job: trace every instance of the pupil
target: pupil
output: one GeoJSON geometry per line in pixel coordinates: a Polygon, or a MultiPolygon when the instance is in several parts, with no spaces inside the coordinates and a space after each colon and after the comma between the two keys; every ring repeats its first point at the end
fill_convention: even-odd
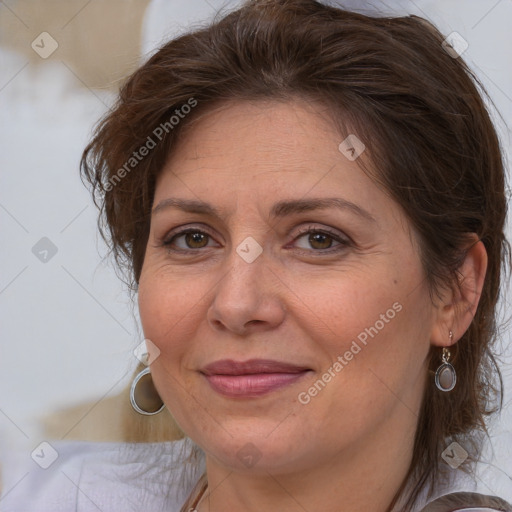
{"type": "MultiPolygon", "coordinates": [[[[319,242],[322,246],[322,238],[324,239],[323,242],[324,246],[325,245],[325,241],[329,238],[328,236],[320,233],[317,233],[310,236],[310,242],[319,242]],[[320,237],[320,240],[317,238],[320,237]]],[[[327,247],[330,245],[327,241],[327,247]]],[[[324,248],[326,247],[321,247],[324,248]]]]}
{"type": "Polygon", "coordinates": [[[201,242],[201,238],[204,238],[204,235],[200,233],[189,233],[186,235],[190,238],[188,239],[192,238],[192,244],[201,242]]]}

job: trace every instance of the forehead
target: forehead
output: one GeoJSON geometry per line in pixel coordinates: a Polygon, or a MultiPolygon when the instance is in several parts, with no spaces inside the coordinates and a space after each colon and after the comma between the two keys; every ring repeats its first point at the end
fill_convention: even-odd
{"type": "Polygon", "coordinates": [[[287,102],[272,100],[260,100],[258,101],[233,101],[225,103],[203,113],[190,124],[185,130],[170,159],[191,160],[221,158],[225,160],[235,158],[239,161],[245,155],[250,162],[257,154],[260,161],[264,161],[266,156],[270,158],[285,157],[296,165],[306,157],[312,156],[311,151],[317,148],[317,158],[323,158],[326,149],[319,146],[320,140],[327,138],[332,140],[326,141],[325,148],[340,138],[324,107],[315,103],[308,103],[298,100],[287,102]]]}
{"type": "Polygon", "coordinates": [[[215,198],[220,209],[242,200],[247,204],[273,204],[280,198],[332,197],[337,196],[349,201],[363,203],[370,207],[386,200],[384,194],[360,168],[357,161],[347,158],[346,152],[340,150],[340,145],[344,140],[322,105],[297,101],[288,102],[268,101],[236,102],[225,104],[199,117],[184,133],[158,177],[154,204],[170,195],[204,200],[215,198]]]}
{"type": "MultiPolygon", "coordinates": [[[[338,148],[342,139],[326,111],[320,104],[297,101],[283,102],[268,100],[258,101],[242,101],[225,103],[203,113],[187,125],[173,148],[170,156],[160,174],[165,174],[165,170],[171,170],[176,175],[182,176],[212,169],[216,163],[223,163],[216,170],[216,174],[236,170],[240,173],[249,174],[259,171],[281,171],[294,172],[310,171],[312,167],[318,168],[327,163],[334,164],[337,160],[342,164],[351,164],[349,161],[341,162],[342,155],[338,148]]],[[[357,169],[357,164],[350,165],[357,169]]]]}

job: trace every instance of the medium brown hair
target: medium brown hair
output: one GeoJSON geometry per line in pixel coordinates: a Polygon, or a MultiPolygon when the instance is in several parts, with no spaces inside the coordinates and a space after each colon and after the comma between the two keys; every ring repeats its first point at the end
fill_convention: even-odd
{"type": "Polygon", "coordinates": [[[420,257],[433,294],[447,284],[458,286],[457,271],[468,250],[468,233],[476,233],[485,246],[489,262],[479,306],[470,327],[452,349],[458,382],[451,393],[438,392],[431,376],[440,363],[439,349],[430,348],[429,368],[409,472],[389,509],[395,505],[407,489],[404,510],[409,510],[425,485],[432,489],[444,471],[441,455],[449,440],[461,439],[472,460],[477,458],[478,444],[472,432],[486,432],[485,417],[501,407],[502,381],[491,347],[497,336],[497,309],[502,268],[510,260],[504,229],[507,208],[504,168],[499,140],[483,100],[486,91],[461,57],[453,58],[443,47],[444,36],[433,26],[420,17],[370,17],[321,4],[312,0],[253,0],[207,26],[181,36],[164,45],[126,81],[112,110],[99,124],[93,139],[84,152],[81,163],[82,177],[91,184],[96,205],[100,208],[99,227],[120,269],[124,269],[132,291],[137,289],[147,243],[156,178],[187,127],[203,113],[224,102],[266,99],[285,101],[301,99],[327,106],[331,117],[340,129],[340,142],[351,132],[366,144],[365,157],[357,161],[403,209],[420,240],[420,257]],[[126,163],[150,139],[157,143],[143,159],[126,163]],[[176,123],[170,117],[189,110],[192,98],[195,108],[176,123]]]}

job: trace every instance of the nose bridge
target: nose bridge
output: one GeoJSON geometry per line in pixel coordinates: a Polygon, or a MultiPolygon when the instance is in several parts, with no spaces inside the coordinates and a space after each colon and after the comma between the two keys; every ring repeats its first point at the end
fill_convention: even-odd
{"type": "MultiPolygon", "coordinates": [[[[269,245],[274,238],[273,228],[267,217],[265,208],[254,194],[254,190],[245,189],[243,195],[238,191],[236,195],[236,210],[231,220],[231,252],[226,256],[228,265],[234,275],[233,281],[238,279],[240,287],[249,286],[254,283],[256,293],[259,286],[270,277],[266,275],[269,271],[268,266],[272,264],[271,257],[273,251],[269,245]]],[[[247,297],[248,293],[242,294],[247,297]]]]}
{"type": "Polygon", "coordinates": [[[268,267],[270,263],[261,243],[251,236],[245,236],[241,241],[233,245],[230,253],[226,258],[223,276],[215,288],[214,295],[208,314],[209,321],[217,324],[222,324],[230,330],[240,333],[244,331],[247,324],[256,321],[274,326],[282,321],[284,309],[279,296],[274,294],[275,287],[270,284],[274,274],[268,267]]]}
{"type": "Polygon", "coordinates": [[[231,298],[236,299],[239,304],[246,303],[249,301],[254,301],[262,291],[262,286],[264,282],[264,266],[268,265],[267,256],[264,254],[263,243],[258,242],[253,236],[246,236],[242,241],[234,244],[231,249],[230,253],[227,257],[226,264],[227,271],[219,284],[219,288],[226,288],[231,298]]]}

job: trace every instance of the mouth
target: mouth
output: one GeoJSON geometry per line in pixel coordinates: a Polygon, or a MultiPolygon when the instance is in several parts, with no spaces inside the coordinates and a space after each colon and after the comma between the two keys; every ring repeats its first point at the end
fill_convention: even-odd
{"type": "Polygon", "coordinates": [[[220,360],[208,365],[200,371],[207,381],[212,389],[223,396],[243,398],[258,397],[277,390],[302,380],[312,370],[308,367],[270,360],[256,359],[243,362],[238,362],[231,360],[220,360]]]}

